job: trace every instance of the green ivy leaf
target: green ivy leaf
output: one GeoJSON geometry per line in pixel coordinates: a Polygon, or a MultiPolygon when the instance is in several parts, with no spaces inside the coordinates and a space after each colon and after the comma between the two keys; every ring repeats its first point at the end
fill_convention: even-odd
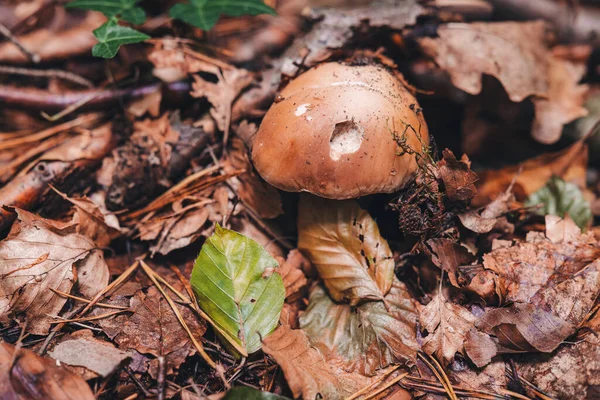
{"type": "Polygon", "coordinates": [[[248,387],[242,386],[238,386],[230,389],[223,398],[223,400],[291,400],[287,397],[278,395],[268,392],[261,391],[248,387]]]}
{"type": "Polygon", "coordinates": [[[275,15],[275,10],[268,6],[261,0],[192,0],[188,3],[180,3],[176,4],[170,9],[169,13],[172,18],[178,19],[204,30],[209,30],[215,25],[221,15],[233,16],[267,14],[275,15]]]}
{"type": "Polygon", "coordinates": [[[200,307],[212,320],[217,325],[219,334],[224,340],[225,345],[231,350],[236,350],[244,357],[262,348],[261,339],[270,334],[277,326],[285,296],[285,290],[281,276],[276,271],[278,263],[266,250],[256,242],[238,233],[221,227],[217,224],[214,234],[206,240],[196,261],[192,272],[190,282],[195,293],[200,307]]]}
{"type": "Polygon", "coordinates": [[[103,13],[108,18],[116,17],[133,24],[140,24],[144,22],[147,16],[141,7],[135,5],[142,0],[75,0],[65,5],[65,7],[72,8],[76,8],[97,11],[103,13]]]}
{"type": "Polygon", "coordinates": [[[131,28],[118,25],[114,18],[108,21],[92,32],[99,42],[92,48],[92,54],[97,57],[108,58],[113,58],[117,53],[121,45],[142,42],[150,38],[150,36],[131,28]]]}
{"type": "Polygon", "coordinates": [[[556,215],[563,218],[567,213],[580,228],[585,229],[593,217],[590,205],[584,197],[582,192],[575,184],[567,182],[556,176],[554,176],[548,181],[546,185],[536,192],[531,195],[524,205],[529,206],[544,205],[536,211],[541,215],[556,215]]]}

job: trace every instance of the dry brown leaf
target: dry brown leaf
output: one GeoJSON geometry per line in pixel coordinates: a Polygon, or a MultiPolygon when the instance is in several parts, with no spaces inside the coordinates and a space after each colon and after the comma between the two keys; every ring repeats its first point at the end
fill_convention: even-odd
{"type": "Polygon", "coordinates": [[[459,287],[457,278],[458,268],[461,266],[468,265],[475,261],[475,257],[464,247],[450,239],[442,238],[435,238],[427,240],[425,249],[430,255],[432,262],[439,268],[447,272],[450,281],[455,287],[459,287]]]}
{"type": "Polygon", "coordinates": [[[225,171],[230,173],[236,170],[245,170],[246,172],[238,176],[231,179],[231,183],[237,194],[245,205],[255,211],[260,217],[268,219],[277,217],[283,213],[281,197],[277,189],[267,183],[254,171],[248,155],[247,150],[242,140],[238,138],[232,138],[224,167],[225,171]]]}
{"type": "Polygon", "coordinates": [[[585,70],[585,65],[577,66],[570,62],[555,58],[549,50],[546,38],[546,27],[544,22],[506,22],[461,24],[452,23],[438,28],[439,39],[423,38],[418,41],[426,53],[433,57],[441,68],[448,72],[454,85],[468,93],[475,95],[480,93],[482,88],[481,78],[483,74],[494,76],[501,82],[512,101],[520,102],[533,95],[536,117],[532,129],[532,135],[537,141],[547,144],[555,143],[561,136],[563,125],[588,113],[583,106],[584,96],[588,89],[586,85],[577,85],[585,70]]]}
{"type": "Polygon", "coordinates": [[[30,350],[21,348],[17,349],[9,343],[0,343],[0,398],[4,400],[28,400],[33,399],[56,400],[94,400],[95,396],[88,385],[83,379],[57,364],[56,360],[41,357],[30,350]]]}
{"type": "Polygon", "coordinates": [[[287,326],[283,325],[263,340],[263,351],[275,359],[282,369],[288,384],[295,398],[301,398],[308,400],[319,398],[338,400],[344,399],[368,384],[370,379],[356,373],[348,373],[337,369],[326,361],[322,354],[310,344],[306,335],[302,330],[292,330],[287,326]]]}
{"type": "MultiPolygon", "coordinates": [[[[133,312],[131,316],[119,316],[109,320],[102,320],[101,325],[120,331],[114,338],[120,349],[131,349],[143,354],[149,354],[157,357],[162,355],[166,357],[167,365],[166,371],[169,375],[182,364],[189,355],[193,354],[195,350],[186,332],[178,321],[174,312],[158,290],[153,286],[148,289],[146,295],[140,290],[130,301],[130,307],[133,312]]],[[[178,305],[179,310],[188,326],[196,338],[201,338],[206,330],[206,325],[187,307],[178,305]]],[[[167,279],[179,292],[184,292],[184,289],[179,281],[174,279],[167,279]]],[[[156,376],[157,363],[154,359],[149,366],[151,375],[156,376]]]]}
{"type": "Polygon", "coordinates": [[[193,90],[190,92],[193,97],[201,98],[206,97],[213,106],[210,111],[211,115],[215,120],[218,128],[224,133],[224,140],[228,139],[228,134],[231,122],[232,104],[244,89],[252,83],[254,79],[252,73],[244,69],[231,69],[217,72],[218,82],[216,83],[209,82],[198,75],[194,75],[193,90]]]}
{"type": "Polygon", "coordinates": [[[170,83],[186,79],[189,74],[200,72],[206,72],[217,75],[219,71],[219,67],[224,68],[232,68],[219,60],[213,59],[207,56],[193,51],[184,43],[176,39],[170,39],[164,38],[159,40],[154,41],[154,47],[148,56],[148,59],[154,66],[153,74],[164,82],[170,83]]]}
{"type": "Polygon", "coordinates": [[[435,354],[438,359],[448,362],[452,361],[456,352],[462,352],[466,333],[473,327],[474,323],[477,318],[469,311],[465,308],[445,299],[438,293],[428,305],[421,310],[419,319],[422,326],[429,333],[423,340],[422,345],[422,350],[431,355],[435,354]]]}
{"type": "Polygon", "coordinates": [[[296,249],[290,251],[285,260],[281,259],[279,273],[281,274],[286,291],[286,302],[291,303],[300,300],[304,297],[304,291],[306,288],[308,281],[304,272],[311,268],[310,262],[303,256],[301,252],[296,249]]]}
{"type": "Polygon", "coordinates": [[[321,286],[315,287],[311,293],[308,307],[300,318],[300,326],[307,335],[312,345],[319,349],[328,362],[349,372],[357,371],[364,375],[371,376],[379,369],[394,363],[411,365],[415,363],[418,346],[416,340],[416,311],[405,285],[396,279],[392,288],[383,301],[368,302],[356,308],[343,304],[334,303],[321,286]]]}
{"type": "Polygon", "coordinates": [[[481,209],[472,210],[458,215],[459,218],[463,226],[476,233],[488,233],[495,227],[501,217],[510,210],[510,205],[514,200],[514,196],[512,192],[512,187],[510,184],[505,192],[500,194],[496,199],[481,209]]]}
{"type": "Polygon", "coordinates": [[[60,362],[72,366],[83,367],[105,378],[118,368],[122,361],[129,357],[128,353],[115,348],[111,342],[99,340],[93,337],[92,331],[84,329],[71,334],[61,340],[48,354],[60,362]]]}
{"type": "Polygon", "coordinates": [[[366,211],[361,209],[355,201],[339,201],[323,199],[310,195],[302,195],[299,202],[298,223],[298,247],[314,265],[333,299],[355,305],[365,300],[381,300],[389,291],[392,285],[394,266],[391,251],[388,244],[380,235],[378,226],[366,211]]]}
{"type": "Polygon", "coordinates": [[[443,152],[443,159],[437,163],[437,174],[444,183],[446,194],[451,201],[457,201],[468,202],[476,195],[477,190],[474,184],[478,179],[477,175],[470,168],[470,161],[465,153],[460,160],[457,160],[454,154],[446,148],[443,152]]]}
{"type": "Polygon", "coordinates": [[[160,113],[160,107],[162,99],[162,91],[155,91],[140,98],[131,102],[127,109],[128,112],[137,117],[141,117],[147,113],[153,117],[158,117],[160,113]]]}
{"type": "Polygon", "coordinates": [[[0,242],[0,314],[3,320],[7,321],[10,315],[26,313],[28,321],[28,331],[35,334],[47,334],[52,322],[61,310],[67,299],[57,294],[50,289],[69,293],[75,284],[79,282],[79,292],[91,298],[108,284],[109,274],[102,252],[91,239],[76,232],[77,225],[44,219],[24,210],[16,209],[18,217],[6,239],[0,242]]]}
{"type": "Polygon", "coordinates": [[[546,232],[546,236],[552,243],[556,243],[576,241],[581,236],[581,230],[567,214],[564,219],[555,215],[546,215],[545,218],[546,232]]]}
{"type": "Polygon", "coordinates": [[[585,188],[588,154],[587,146],[581,140],[565,149],[554,153],[546,153],[526,161],[519,165],[507,167],[500,170],[490,170],[479,172],[478,193],[471,203],[475,206],[481,206],[487,204],[500,193],[506,191],[514,179],[514,193],[517,199],[522,201],[544,186],[551,177],[555,175],[568,182],[572,182],[581,188],[585,188]]]}

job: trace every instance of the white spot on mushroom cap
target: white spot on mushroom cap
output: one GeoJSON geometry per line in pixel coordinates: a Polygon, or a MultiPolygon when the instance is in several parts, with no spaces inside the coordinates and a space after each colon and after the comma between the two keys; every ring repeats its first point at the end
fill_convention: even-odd
{"type": "Polygon", "coordinates": [[[353,121],[345,121],[336,124],[330,139],[330,156],[332,160],[337,161],[344,154],[350,154],[356,152],[361,146],[364,135],[364,128],[353,121]]]}
{"type": "Polygon", "coordinates": [[[305,103],[305,104],[301,104],[295,111],[295,116],[300,116],[310,110],[311,103],[305,103]]]}

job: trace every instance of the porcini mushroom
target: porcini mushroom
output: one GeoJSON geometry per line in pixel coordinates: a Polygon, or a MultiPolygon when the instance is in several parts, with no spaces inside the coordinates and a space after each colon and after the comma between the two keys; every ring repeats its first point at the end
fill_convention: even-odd
{"type": "Polygon", "coordinates": [[[429,142],[428,131],[416,100],[400,80],[382,66],[374,65],[351,66],[338,63],[326,63],[309,70],[292,81],[281,91],[279,101],[274,103],[265,116],[254,140],[252,158],[257,171],[267,182],[280,189],[293,192],[306,191],[322,197],[333,199],[348,199],[376,193],[389,193],[399,190],[411,179],[418,167],[415,152],[421,151],[429,142]]]}

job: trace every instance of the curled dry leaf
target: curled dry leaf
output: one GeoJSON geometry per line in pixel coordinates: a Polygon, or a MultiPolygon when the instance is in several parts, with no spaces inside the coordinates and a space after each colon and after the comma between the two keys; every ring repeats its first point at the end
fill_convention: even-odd
{"type": "Polygon", "coordinates": [[[394,264],[388,243],[380,235],[378,226],[366,211],[361,209],[355,201],[332,201],[309,195],[302,195],[299,204],[298,229],[298,247],[313,263],[333,299],[337,301],[345,301],[352,305],[356,305],[365,300],[382,300],[392,287],[394,264]]]}
{"type": "Polygon", "coordinates": [[[314,288],[310,296],[307,309],[300,318],[300,325],[312,344],[323,353],[328,362],[349,372],[356,371],[368,376],[374,375],[377,369],[383,368],[393,363],[414,365],[418,346],[416,340],[416,311],[405,285],[395,279],[392,288],[383,301],[368,302],[356,308],[345,304],[338,304],[333,302],[322,287],[318,286],[314,288]]]}
{"type": "Polygon", "coordinates": [[[421,310],[419,319],[422,326],[429,333],[423,340],[422,345],[423,351],[431,355],[435,354],[438,359],[448,362],[452,361],[456,352],[462,352],[466,333],[473,327],[476,317],[469,311],[465,308],[444,299],[442,295],[438,294],[433,299],[428,305],[421,310]]]}
{"type": "Polygon", "coordinates": [[[56,294],[53,290],[69,293],[75,284],[79,282],[79,292],[91,298],[108,284],[109,274],[102,252],[91,239],[77,232],[77,225],[44,219],[24,210],[16,209],[18,217],[6,239],[0,242],[0,316],[6,322],[11,314],[26,313],[28,321],[28,331],[35,334],[47,334],[52,322],[64,305],[67,299],[56,294]]]}
{"type": "Polygon", "coordinates": [[[583,189],[585,184],[588,156],[588,149],[583,141],[577,141],[566,149],[553,153],[546,153],[526,161],[519,165],[507,167],[500,170],[488,170],[479,172],[478,193],[471,203],[476,206],[486,205],[500,193],[506,191],[514,180],[514,194],[518,200],[524,201],[532,194],[542,188],[552,176],[557,176],[568,182],[576,184],[579,188],[583,189]]]}
{"type": "Polygon", "coordinates": [[[433,263],[438,267],[448,273],[449,280],[455,287],[459,287],[457,275],[459,266],[470,265],[476,258],[464,247],[450,239],[442,238],[434,238],[427,240],[425,248],[428,252],[433,263]]]}
{"type": "Polygon", "coordinates": [[[295,398],[314,399],[321,397],[325,399],[340,400],[346,398],[369,383],[370,379],[357,373],[351,373],[345,372],[330,364],[316,348],[312,347],[304,331],[290,329],[289,326],[282,325],[272,334],[263,341],[263,351],[275,359],[282,369],[288,384],[295,398]]]}
{"type": "Polygon", "coordinates": [[[24,400],[35,399],[58,400],[94,400],[95,396],[86,382],[77,375],[58,365],[56,360],[39,356],[30,350],[16,347],[8,343],[0,343],[0,398],[4,400],[24,400]]]}
{"type": "Polygon", "coordinates": [[[583,106],[584,97],[587,87],[578,84],[586,68],[573,65],[569,62],[555,58],[549,50],[545,22],[535,22],[506,22],[458,24],[454,23],[443,26],[438,29],[439,38],[423,38],[418,41],[426,53],[433,57],[439,66],[448,72],[454,85],[470,94],[480,94],[482,87],[481,79],[483,74],[494,76],[501,82],[512,101],[520,102],[533,95],[536,116],[532,129],[533,138],[547,145],[556,142],[561,136],[563,125],[588,113],[583,106]],[[470,43],[469,47],[463,44],[470,43]]]}
{"type": "Polygon", "coordinates": [[[512,186],[509,186],[505,192],[501,194],[493,201],[481,209],[472,210],[458,215],[459,218],[463,226],[472,231],[478,233],[486,233],[491,231],[498,222],[500,217],[501,217],[510,210],[511,204],[515,199],[512,190],[512,186]]]}
{"type": "Polygon", "coordinates": [[[110,375],[122,362],[130,356],[127,352],[116,349],[114,345],[110,342],[96,339],[90,330],[80,330],[71,334],[66,338],[61,338],[60,343],[55,346],[48,354],[58,361],[73,366],[83,367],[101,376],[106,377],[110,375]]]}
{"type": "Polygon", "coordinates": [[[443,159],[437,163],[437,173],[443,182],[445,187],[445,191],[450,201],[455,201],[468,202],[476,195],[477,190],[474,184],[478,179],[477,174],[470,170],[470,161],[465,153],[460,160],[457,160],[454,154],[446,148],[443,152],[443,159]]]}

